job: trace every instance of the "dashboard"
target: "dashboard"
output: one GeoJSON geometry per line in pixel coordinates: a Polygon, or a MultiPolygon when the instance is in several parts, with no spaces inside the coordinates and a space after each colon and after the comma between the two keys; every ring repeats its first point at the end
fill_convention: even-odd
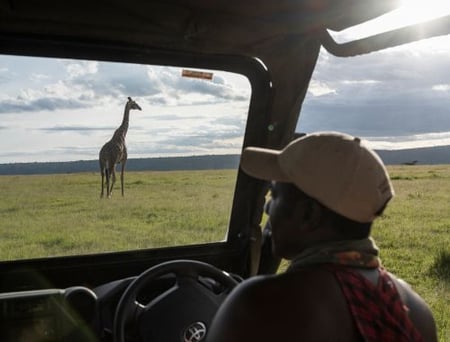
{"type": "Polygon", "coordinates": [[[97,303],[97,297],[95,293],[87,288],[81,287],[73,287],[65,289],[53,289],[17,292],[6,293],[0,294],[0,341],[70,341],[85,340],[88,335],[93,332],[86,328],[94,320],[97,303]]]}
{"type": "Polygon", "coordinates": [[[193,323],[208,327],[215,312],[231,290],[241,279],[203,263],[185,260],[168,262],[152,267],[138,276],[118,280],[104,284],[92,289],[82,286],[76,286],[63,289],[47,289],[4,293],[0,293],[0,342],[24,342],[37,341],[41,342],[111,341],[179,341],[193,323]]]}

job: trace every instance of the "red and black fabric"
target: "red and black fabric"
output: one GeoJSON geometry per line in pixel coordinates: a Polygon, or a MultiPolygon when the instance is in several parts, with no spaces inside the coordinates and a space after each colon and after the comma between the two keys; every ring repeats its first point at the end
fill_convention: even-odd
{"type": "Polygon", "coordinates": [[[408,309],[402,301],[394,283],[387,273],[383,268],[378,268],[380,274],[378,284],[374,285],[356,270],[345,266],[334,264],[329,264],[325,267],[333,272],[340,285],[349,306],[349,308],[361,335],[366,342],[387,342],[391,341],[400,342],[418,342],[424,340],[418,331],[414,326],[408,315],[408,309]]]}

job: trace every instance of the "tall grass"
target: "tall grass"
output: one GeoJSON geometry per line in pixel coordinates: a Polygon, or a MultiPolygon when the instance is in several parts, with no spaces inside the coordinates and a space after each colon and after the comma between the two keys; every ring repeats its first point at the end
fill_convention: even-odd
{"type": "MultiPolygon", "coordinates": [[[[96,173],[32,176],[0,176],[0,260],[8,260],[55,255],[62,255],[188,244],[221,240],[225,237],[234,189],[236,171],[231,170],[215,171],[163,172],[130,172],[126,174],[125,198],[120,196],[120,180],[116,184],[116,188],[111,199],[100,200],[100,176],[96,173]]],[[[450,166],[416,166],[393,166],[388,168],[396,190],[396,195],[381,218],[374,224],[373,235],[381,251],[381,257],[385,267],[411,284],[416,291],[430,304],[437,322],[441,342],[450,341],[450,166]]]]}

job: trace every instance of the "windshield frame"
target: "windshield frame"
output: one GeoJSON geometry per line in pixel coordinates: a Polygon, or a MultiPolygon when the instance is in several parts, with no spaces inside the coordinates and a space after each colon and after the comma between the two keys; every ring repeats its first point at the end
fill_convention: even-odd
{"type": "MultiPolygon", "coordinates": [[[[78,278],[93,285],[136,274],[154,264],[173,259],[199,259],[243,276],[248,274],[248,263],[244,261],[249,256],[248,245],[252,223],[249,215],[255,210],[247,205],[255,197],[258,187],[249,190],[248,185],[256,182],[237,169],[237,176],[226,241],[213,243],[104,253],[7,261],[0,261],[0,277],[3,291],[20,287],[22,282],[30,287],[29,277],[33,278],[37,272],[59,287],[64,287],[72,283],[78,278]],[[16,275],[11,278],[11,272],[16,275]]],[[[6,55],[64,58],[159,65],[219,70],[237,73],[247,77],[251,87],[251,95],[248,116],[244,136],[243,147],[258,141],[262,144],[268,137],[261,133],[261,127],[268,126],[268,116],[263,114],[269,111],[272,88],[268,71],[258,59],[236,56],[202,54],[156,49],[146,46],[121,45],[110,42],[82,42],[44,37],[2,37],[0,39],[0,53],[6,55]]]]}

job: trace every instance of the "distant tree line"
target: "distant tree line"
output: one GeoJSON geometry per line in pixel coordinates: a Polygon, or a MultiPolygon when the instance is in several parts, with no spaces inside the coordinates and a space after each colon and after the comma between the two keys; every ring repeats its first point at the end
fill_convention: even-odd
{"type": "MultiPolygon", "coordinates": [[[[240,155],[207,155],[205,156],[171,157],[163,158],[156,158],[128,159],[126,166],[127,171],[145,171],[149,170],[158,171],[183,170],[231,169],[234,169],[238,167],[240,155]]],[[[13,163],[5,164],[0,164],[0,175],[15,174],[44,174],[67,173],[92,172],[99,172],[99,164],[98,160],[79,160],[81,161],[59,162],[13,163]]]]}
{"type": "MultiPolygon", "coordinates": [[[[157,171],[184,170],[232,169],[238,168],[240,155],[233,154],[231,155],[212,155],[194,156],[129,159],[126,167],[128,171],[146,171],[150,170],[157,171]]],[[[81,161],[59,162],[25,163],[18,163],[0,164],[0,175],[23,174],[42,174],[65,173],[94,172],[99,172],[99,164],[98,160],[79,160],[81,161]]],[[[396,150],[376,150],[386,165],[415,165],[450,164],[450,146],[440,146],[427,148],[396,150]]]]}

